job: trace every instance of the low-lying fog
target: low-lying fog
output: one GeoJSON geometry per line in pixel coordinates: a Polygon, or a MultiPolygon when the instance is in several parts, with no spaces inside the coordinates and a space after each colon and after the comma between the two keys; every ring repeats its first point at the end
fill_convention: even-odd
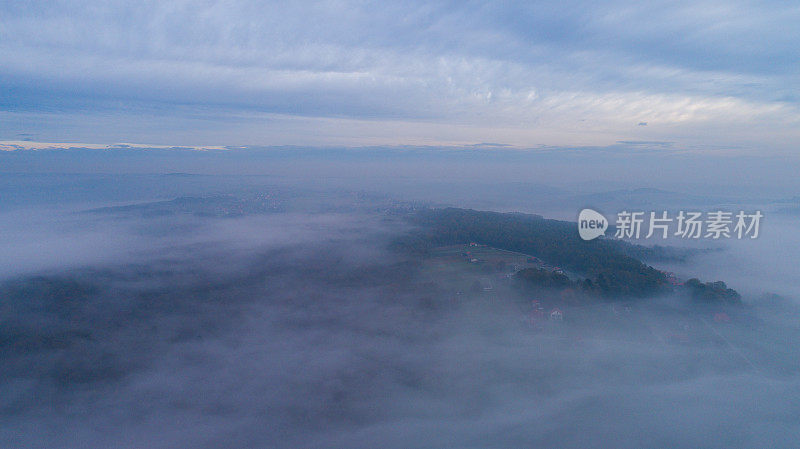
{"type": "Polygon", "coordinates": [[[91,207],[143,198],[82,198],[62,207],[12,207],[0,217],[0,361],[0,447],[18,448],[187,448],[315,448],[720,447],[797,447],[800,438],[800,370],[798,296],[800,242],[791,218],[766,221],[760,238],[752,242],[730,241],[727,250],[712,252],[672,269],[708,280],[721,279],[744,294],[743,318],[714,324],[673,296],[640,301],[620,316],[610,302],[568,311],[564,322],[534,329],[528,324],[525,293],[468,294],[456,298],[423,263],[392,252],[389,242],[410,229],[401,219],[364,207],[314,207],[224,218],[183,213],[164,215],[117,211],[85,212],[91,207]]]}

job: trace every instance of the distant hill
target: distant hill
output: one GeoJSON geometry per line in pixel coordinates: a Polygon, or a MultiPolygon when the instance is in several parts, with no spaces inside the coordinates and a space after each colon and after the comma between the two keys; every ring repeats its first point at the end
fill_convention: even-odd
{"type": "Polygon", "coordinates": [[[258,196],[244,197],[229,195],[222,195],[199,197],[180,197],[172,200],[151,202],[131,205],[106,207],[89,210],[88,213],[130,213],[143,216],[161,216],[186,213],[202,216],[217,216],[224,217],[273,212],[279,212],[284,210],[283,201],[275,195],[263,194],[258,196]]]}
{"type": "Polygon", "coordinates": [[[615,212],[622,209],[651,211],[674,210],[690,208],[704,208],[734,203],[730,198],[680,193],[651,188],[640,188],[636,189],[628,189],[574,196],[567,200],[574,204],[601,209],[605,209],[605,212],[615,212]]]}

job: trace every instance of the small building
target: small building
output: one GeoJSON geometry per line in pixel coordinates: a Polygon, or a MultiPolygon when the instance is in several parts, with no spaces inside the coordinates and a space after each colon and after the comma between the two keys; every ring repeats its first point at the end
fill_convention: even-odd
{"type": "Polygon", "coordinates": [[[530,326],[534,328],[538,328],[538,323],[539,323],[545,320],[545,313],[541,310],[535,309],[528,315],[528,322],[530,326]]]}
{"type": "Polygon", "coordinates": [[[718,312],[713,315],[713,319],[715,322],[722,323],[729,323],[731,320],[728,314],[727,314],[723,312],[718,312]]]}
{"type": "Polygon", "coordinates": [[[550,320],[555,321],[562,321],[563,319],[563,312],[559,309],[558,308],[554,308],[550,313],[549,318],[550,316],[550,320]]]}

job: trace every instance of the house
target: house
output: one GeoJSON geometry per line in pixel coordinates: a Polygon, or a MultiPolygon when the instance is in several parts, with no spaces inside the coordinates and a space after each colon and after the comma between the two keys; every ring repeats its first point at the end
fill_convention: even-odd
{"type": "Polygon", "coordinates": [[[723,312],[718,312],[713,315],[713,317],[714,321],[720,323],[729,323],[731,320],[728,314],[727,314],[723,312]]]}
{"type": "Polygon", "coordinates": [[[563,319],[563,313],[560,309],[556,308],[554,308],[550,313],[550,320],[555,321],[562,321],[563,319]]]}
{"type": "Polygon", "coordinates": [[[673,286],[682,286],[683,284],[673,272],[670,272],[662,271],[666,279],[667,283],[668,283],[673,286]]]}
{"type": "Polygon", "coordinates": [[[542,310],[534,309],[528,317],[528,322],[531,327],[538,328],[537,323],[539,323],[545,319],[545,315],[542,310]]]}

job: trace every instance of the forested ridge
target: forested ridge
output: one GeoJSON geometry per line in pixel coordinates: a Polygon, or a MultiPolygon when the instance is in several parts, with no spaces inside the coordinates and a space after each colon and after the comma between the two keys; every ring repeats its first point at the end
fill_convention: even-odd
{"type": "Polygon", "coordinates": [[[399,244],[410,250],[423,253],[437,246],[474,242],[498,248],[529,254],[550,263],[582,275],[588,279],[586,286],[605,295],[649,296],[667,289],[667,279],[663,273],[626,254],[636,245],[610,239],[582,240],[578,235],[574,223],[542,218],[541,216],[516,213],[501,213],[452,208],[422,210],[410,219],[419,228],[399,244]]]}

